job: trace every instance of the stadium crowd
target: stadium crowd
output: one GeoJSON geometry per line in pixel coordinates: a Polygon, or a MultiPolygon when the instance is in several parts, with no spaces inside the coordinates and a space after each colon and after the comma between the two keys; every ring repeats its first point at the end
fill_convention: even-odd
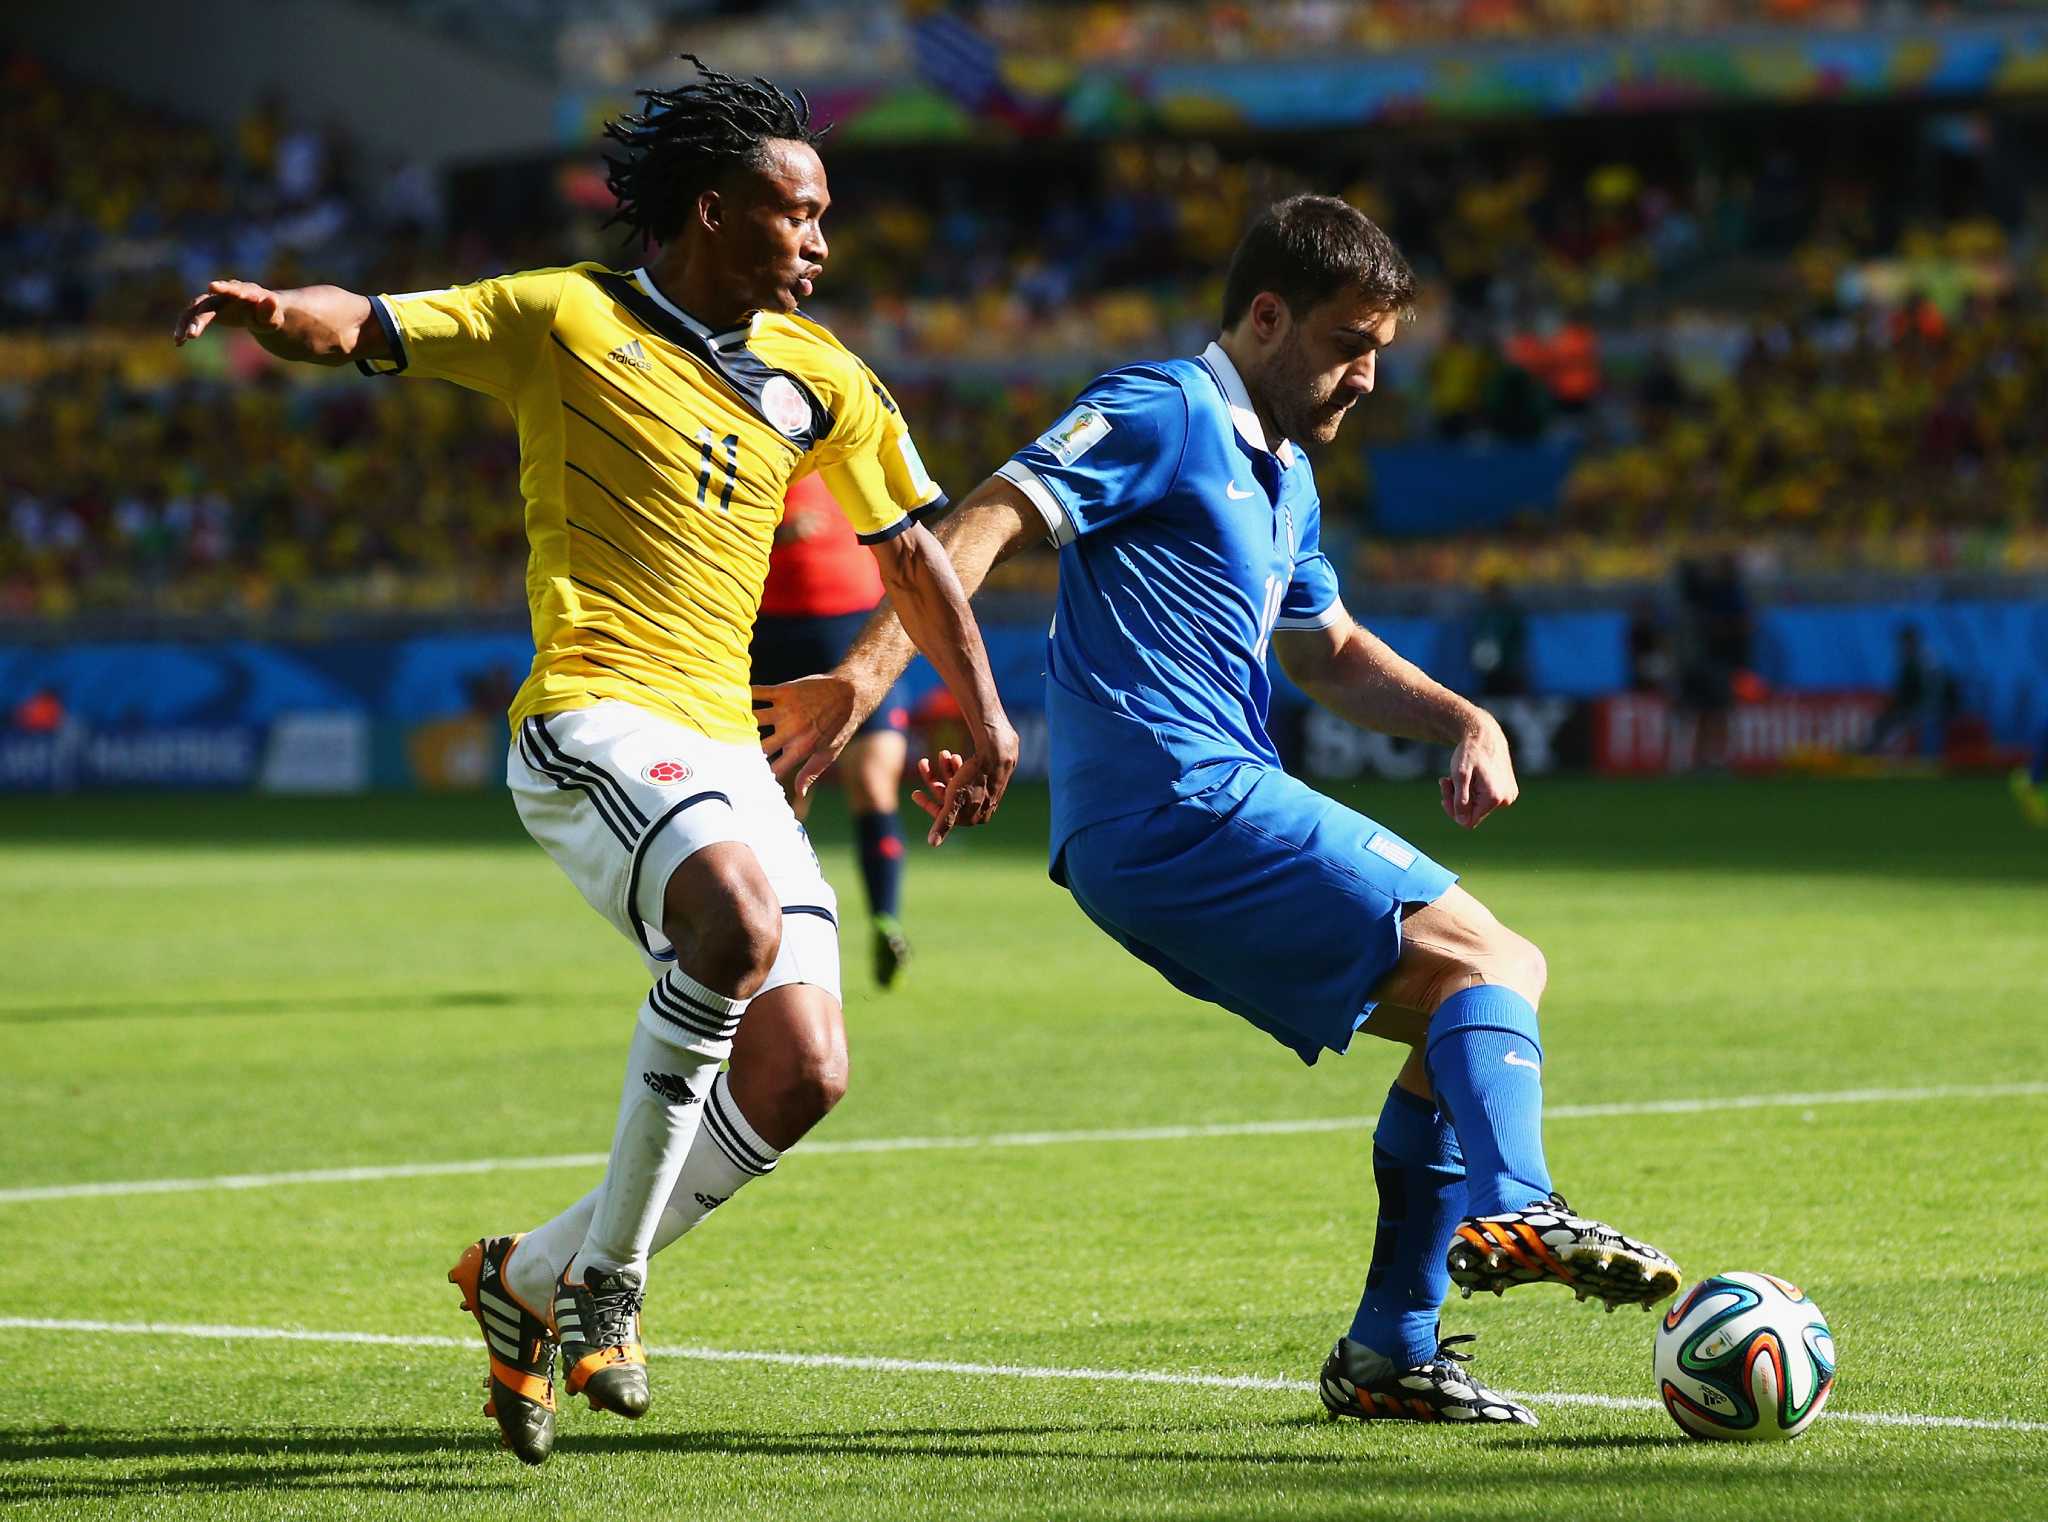
{"type": "MultiPolygon", "coordinates": [[[[812,3],[800,28],[778,19],[707,15],[702,5],[622,6],[585,0],[564,14],[558,5],[519,33],[527,49],[568,80],[626,86],[684,47],[713,47],[736,71],[807,74],[824,70],[873,76],[910,73],[916,61],[918,27],[935,22],[971,28],[1006,58],[1081,67],[1387,53],[1446,45],[1525,42],[1607,36],[1698,36],[1733,28],[1785,26],[1845,30],[1907,19],[1930,11],[1995,13],[2013,7],[1990,0],[1936,5],[1928,0],[1351,0],[1272,0],[1254,5],[1243,0],[968,0],[908,0],[896,5],[812,3]]],[[[403,0],[448,26],[461,27],[483,7],[479,0],[403,0]]],[[[494,2],[493,19],[507,8],[494,2]]]]}
{"type": "MultiPolygon", "coordinates": [[[[1232,154],[1199,143],[1116,144],[1050,161],[1029,195],[978,159],[938,161],[910,195],[896,163],[836,156],[832,266],[818,312],[893,383],[935,476],[958,491],[1050,421],[1079,382],[1120,357],[1198,349],[1212,331],[1223,263],[1245,218],[1280,193],[1335,184],[1394,229],[1426,276],[1419,312],[1389,356],[1381,393],[1316,465],[1355,571],[1380,580],[1451,583],[1653,579],[1689,551],[1731,545],[1794,568],[2048,565],[2048,273],[2034,220],[1991,216],[1977,196],[1924,205],[1880,193],[1881,146],[1852,173],[1817,174],[1784,146],[1739,139],[1676,155],[1652,133],[1636,149],[1559,130],[1539,153],[1510,139],[1411,140],[1232,154]],[[1570,453],[1561,491],[1501,533],[1396,540],[1372,534],[1371,447],[1425,442],[1462,450],[1546,444],[1570,453]]],[[[0,95],[1,424],[11,445],[0,471],[0,616],[43,617],[99,608],[515,607],[522,554],[510,438],[492,404],[450,388],[394,386],[272,370],[252,345],[174,355],[158,331],[191,288],[226,268],[282,285],[317,276],[387,291],[577,257],[635,258],[589,216],[486,234],[451,215],[430,175],[361,175],[344,135],[261,109],[230,139],[64,83],[17,56],[0,95]],[[60,120],[113,145],[89,170],[53,148],[60,120]],[[260,385],[230,389],[208,364],[263,371],[260,385]]]]}

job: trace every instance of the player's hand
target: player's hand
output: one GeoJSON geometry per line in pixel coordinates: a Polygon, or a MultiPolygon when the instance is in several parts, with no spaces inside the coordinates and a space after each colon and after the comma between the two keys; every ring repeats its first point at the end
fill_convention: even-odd
{"type": "Polygon", "coordinates": [[[174,344],[180,346],[199,337],[217,321],[227,326],[246,328],[258,333],[282,331],[283,305],[277,293],[258,284],[236,280],[216,280],[210,282],[205,292],[193,298],[179,318],[173,333],[174,344]]]}
{"type": "Polygon", "coordinates": [[[911,800],[933,819],[926,838],[935,847],[943,842],[972,798],[977,786],[975,778],[969,775],[970,758],[943,749],[936,758],[920,758],[916,767],[920,786],[913,791],[911,800]]]}
{"type": "Polygon", "coordinates": [[[1015,731],[1003,720],[981,741],[973,754],[966,756],[943,750],[937,759],[922,758],[916,768],[921,787],[913,791],[912,800],[934,820],[927,837],[930,845],[940,846],[956,824],[972,827],[986,823],[993,817],[1017,763],[1019,747],[1015,731]]]}
{"type": "Polygon", "coordinates": [[[856,732],[863,716],[856,713],[856,692],[853,682],[836,674],[822,674],[780,684],[752,686],[756,722],[775,776],[799,797],[807,796],[813,784],[831,765],[856,732]]]}
{"type": "Polygon", "coordinates": [[[1452,752],[1449,776],[1439,779],[1443,808],[1452,821],[1468,829],[1474,828],[1496,809],[1512,806],[1519,794],[1505,734],[1492,716],[1483,713],[1452,752]]]}

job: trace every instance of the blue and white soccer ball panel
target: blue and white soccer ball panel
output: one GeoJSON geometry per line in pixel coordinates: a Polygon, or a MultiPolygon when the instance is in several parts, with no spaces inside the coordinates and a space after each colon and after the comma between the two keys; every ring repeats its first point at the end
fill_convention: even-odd
{"type": "Polygon", "coordinates": [[[1665,1407],[1683,1430],[1695,1437],[1725,1440],[1769,1441],[1791,1439],[1807,1429],[1824,1408],[1834,1381],[1836,1355],[1831,1331],[1820,1309],[1795,1285],[1770,1274],[1733,1271],[1703,1280],[1677,1301],[1660,1323],[1654,1355],[1658,1385],[1665,1407]]]}

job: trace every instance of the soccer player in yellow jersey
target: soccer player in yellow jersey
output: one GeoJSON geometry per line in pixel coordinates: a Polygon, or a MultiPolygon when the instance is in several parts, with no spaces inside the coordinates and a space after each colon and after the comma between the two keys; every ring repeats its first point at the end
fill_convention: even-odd
{"type": "Polygon", "coordinates": [[[242,281],[215,280],[178,319],[178,344],[218,324],[242,327],[283,358],[450,380],[504,401],[520,434],[535,662],[513,705],[508,780],[524,823],[596,909],[637,946],[654,981],[638,1012],[608,1168],[598,1189],[529,1233],[484,1237],[450,1271],[488,1342],[490,1413],[519,1458],[539,1464],[553,1448],[555,1355],[571,1393],[631,1418],[650,1400],[638,1320],[649,1258],[774,1162],[840,1098],[846,1081],[834,896],[760,749],[749,683],[749,640],[787,487],[816,469],[878,560],[892,605],[963,707],[983,788],[956,788],[928,838],[987,819],[1018,758],[978,631],[948,560],[918,516],[942,505],[891,397],[865,365],[798,309],[826,262],[827,183],[804,97],[710,71],[692,57],[698,76],[606,128],[623,153],[608,160],[619,218],[661,249],[649,266],[620,272],[593,264],[512,274],[453,289],[370,297],[327,286],[275,291],[242,281]]]}

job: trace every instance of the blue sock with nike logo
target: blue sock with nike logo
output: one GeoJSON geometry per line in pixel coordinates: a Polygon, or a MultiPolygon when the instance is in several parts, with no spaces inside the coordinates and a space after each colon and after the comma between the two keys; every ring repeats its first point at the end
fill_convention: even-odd
{"type": "Polygon", "coordinates": [[[1456,1229],[1467,1213],[1464,1163],[1455,1133],[1435,1104],[1396,1085],[1390,1090],[1373,1137],[1373,1164],[1379,1204],[1374,1243],[1364,1294],[1348,1336],[1406,1369],[1436,1357],[1439,1312],[1451,1286],[1445,1257],[1456,1229]]]}
{"type": "Polygon", "coordinates": [[[1552,1187],[1542,1145],[1541,1050],[1536,1009],[1519,994],[1498,985],[1482,985],[1454,994],[1438,1007],[1429,1025],[1425,1060],[1432,1087],[1451,1120],[1467,1163],[1468,1212],[1479,1217],[1519,1209],[1548,1196],[1552,1187]]]}

